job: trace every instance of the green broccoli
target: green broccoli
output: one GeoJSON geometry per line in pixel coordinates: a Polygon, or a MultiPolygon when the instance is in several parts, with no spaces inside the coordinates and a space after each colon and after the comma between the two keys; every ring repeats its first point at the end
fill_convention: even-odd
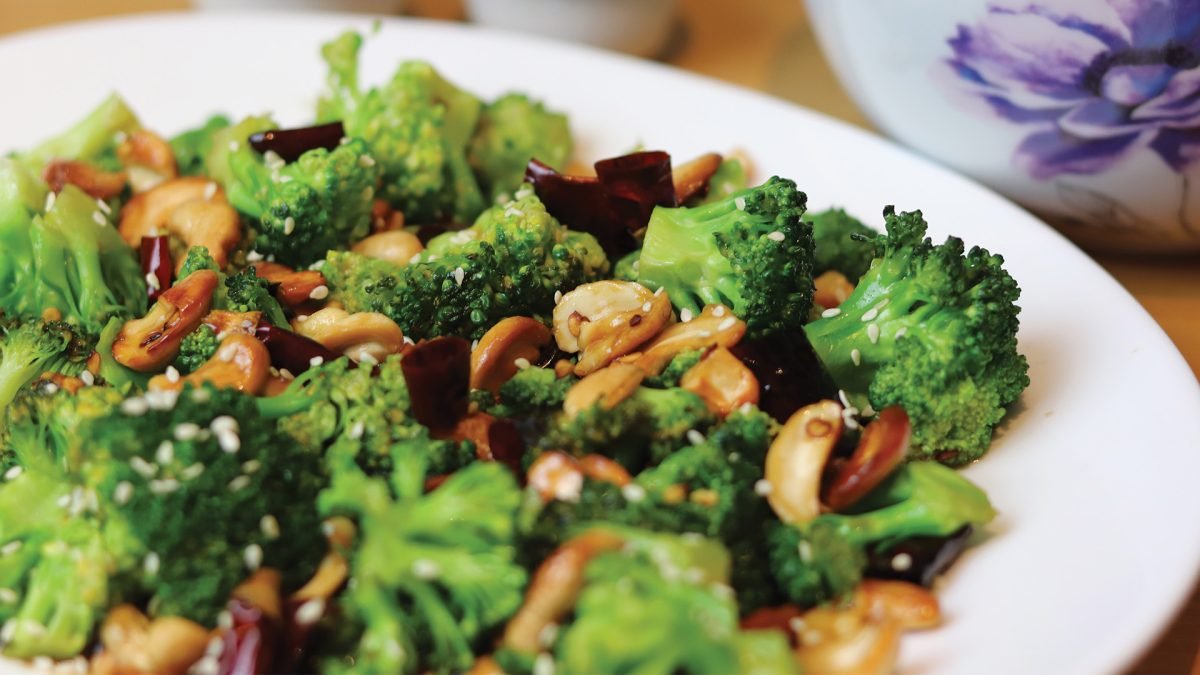
{"type": "Polygon", "coordinates": [[[256,412],[254,398],[231,389],[198,389],[187,387],[178,395],[160,392],[128,399],[109,413],[82,423],[79,436],[89,439],[89,452],[79,472],[87,489],[97,495],[109,540],[121,540],[124,553],[116,557],[135,560],[137,587],[150,596],[149,611],[155,616],[178,615],[212,626],[233,588],[261,564],[282,571],[285,590],[296,588],[311,576],[325,549],[315,502],[325,483],[319,454],[299,445],[256,412]]]}
{"type": "Polygon", "coordinates": [[[21,466],[23,470],[39,470],[50,473],[49,468],[65,473],[78,470],[86,454],[87,439],[80,436],[80,427],[86,421],[107,414],[124,399],[115,388],[100,386],[86,386],[74,393],[47,382],[22,389],[6,411],[7,421],[4,430],[4,439],[0,441],[9,457],[8,466],[21,466]]]}
{"type": "Polygon", "coordinates": [[[497,417],[520,417],[561,408],[567,391],[579,380],[573,375],[558,377],[552,368],[529,367],[516,372],[512,378],[503,384],[498,391],[498,403],[488,407],[490,412],[497,417]]]}
{"type": "Polygon", "coordinates": [[[926,237],[926,224],[919,211],[897,214],[890,207],[884,211],[887,233],[875,238],[876,258],[836,316],[821,318],[807,325],[804,330],[822,362],[856,407],[872,406],[876,411],[895,404],[904,408],[912,422],[914,455],[960,465],[980,457],[990,445],[993,429],[1029,382],[1027,361],[1017,350],[1019,287],[1003,266],[1003,258],[978,247],[964,253],[963,241],[953,237],[936,246],[926,237]]]}
{"type": "Polygon", "coordinates": [[[182,132],[169,140],[174,154],[180,175],[188,176],[195,175],[204,175],[206,159],[213,147],[213,137],[215,133],[230,126],[232,122],[229,118],[220,114],[209,117],[202,126],[182,132]]]}
{"type": "Polygon", "coordinates": [[[149,374],[135,371],[118,362],[113,355],[112,347],[125,322],[121,317],[113,317],[105,324],[100,333],[96,345],[96,352],[100,361],[99,374],[104,383],[125,394],[146,389],[150,378],[149,374]]]}
{"type": "Polygon", "coordinates": [[[425,223],[447,220],[470,222],[485,208],[483,197],[466,157],[466,149],[480,117],[482,102],[444,79],[427,63],[412,61],[401,63],[392,78],[381,86],[363,91],[360,86],[358,56],[363,40],[360,34],[350,31],[323,46],[321,52],[329,68],[329,92],[318,104],[319,122],[341,120],[348,136],[365,139],[372,158],[381,166],[382,188],[379,196],[404,214],[408,222],[425,223]]]}
{"type": "Polygon", "coordinates": [[[289,323],[283,308],[273,294],[269,282],[257,275],[256,268],[252,265],[238,272],[226,275],[217,265],[205,246],[190,247],[178,274],[180,280],[193,272],[203,269],[208,269],[217,273],[221,280],[212,299],[212,308],[236,312],[261,312],[263,319],[275,326],[288,327],[289,323]]]}
{"type": "Polygon", "coordinates": [[[838,207],[813,214],[808,214],[806,220],[811,224],[815,243],[814,276],[830,271],[841,272],[851,283],[855,283],[868,270],[875,255],[877,232],[838,207]]]}
{"type": "Polygon", "coordinates": [[[555,415],[539,445],[545,449],[556,449],[578,454],[598,453],[614,459],[632,473],[646,466],[657,464],[679,449],[689,444],[694,434],[701,434],[717,421],[700,396],[682,389],[660,389],[641,387],[631,395],[609,410],[598,404],[571,416],[564,412],[555,415]]]}
{"type": "Polygon", "coordinates": [[[16,159],[32,172],[40,175],[45,165],[52,160],[73,160],[91,163],[104,170],[117,170],[121,168],[116,158],[116,148],[123,136],[141,128],[136,116],[120,96],[113,93],[82,119],[59,135],[44,141],[30,150],[15,154],[16,159]]]}
{"type": "Polygon", "coordinates": [[[208,173],[224,185],[230,202],[238,211],[249,217],[255,232],[253,243],[255,250],[293,267],[303,267],[323,258],[328,250],[346,247],[369,233],[378,169],[362,139],[352,138],[332,150],[318,148],[307,151],[294,162],[286,163],[277,157],[259,155],[247,142],[248,135],[275,126],[267,118],[249,118],[238,124],[221,130],[213,134],[213,144],[206,162],[208,173]]]}
{"type": "Polygon", "coordinates": [[[111,316],[128,317],[141,314],[146,306],[147,291],[138,261],[94,200],[74,186],[66,185],[44,214],[36,214],[43,205],[30,203],[44,193],[19,163],[0,157],[0,252],[0,311],[19,316],[39,316],[48,308],[58,310],[65,321],[78,325],[91,334],[97,335],[111,316]]]}
{"type": "Polygon", "coordinates": [[[94,342],[67,323],[60,321],[43,321],[39,319],[19,320],[0,316],[0,411],[4,411],[25,385],[44,373],[58,373],[70,376],[78,375],[84,370],[87,359],[94,350],[94,342]]]}
{"type": "Polygon", "coordinates": [[[677,309],[698,315],[705,304],[720,303],[729,306],[737,316],[746,322],[751,337],[800,328],[807,319],[813,296],[812,270],[813,248],[811,226],[802,221],[807,197],[789,180],[774,177],[758,187],[738,192],[710,204],[692,208],[655,208],[648,224],[638,265],[638,282],[654,289],[664,288],[677,309]]]}
{"type": "Polygon", "coordinates": [[[519,93],[507,93],[484,108],[477,127],[469,145],[468,158],[486,198],[492,201],[507,201],[506,195],[511,195],[524,180],[525,171],[530,159],[535,158],[554,169],[561,169],[572,153],[572,141],[567,119],[565,115],[548,111],[541,102],[534,101],[519,93]]]}
{"type": "Polygon", "coordinates": [[[966,525],[981,526],[993,520],[994,512],[985,493],[953,469],[932,462],[914,462],[903,466],[856,504],[850,513],[826,513],[801,526],[775,525],[768,533],[771,573],[790,601],[805,606],[811,606],[843,596],[856,586],[866,566],[866,546],[887,547],[913,537],[924,536],[948,536],[966,525]]]}
{"type": "Polygon", "coordinates": [[[680,381],[687,371],[699,363],[704,354],[704,350],[692,350],[679,353],[671,360],[660,374],[647,378],[645,382],[646,386],[667,388],[672,387],[678,387],[680,381]]]}
{"type": "Polygon", "coordinates": [[[726,156],[718,167],[717,171],[710,177],[707,192],[694,204],[685,204],[689,206],[697,206],[721,201],[737,192],[747,189],[749,185],[745,169],[739,159],[726,156]]]}
{"type": "Polygon", "coordinates": [[[640,264],[641,249],[639,248],[625,255],[617,261],[613,268],[612,275],[614,279],[626,281],[637,281],[640,264]]]}
{"type": "Polygon", "coordinates": [[[195,371],[215,354],[219,345],[215,330],[204,324],[200,324],[195,330],[184,337],[180,344],[180,351],[173,364],[180,373],[185,375],[195,371]]]}
{"type": "Polygon", "coordinates": [[[607,262],[597,241],[588,234],[571,232],[549,215],[540,200],[530,192],[506,205],[497,206],[483,213],[472,228],[435,237],[418,259],[404,267],[352,253],[331,252],[321,269],[336,299],[350,312],[369,311],[381,312],[396,321],[408,336],[417,339],[446,335],[478,338],[500,319],[521,314],[549,323],[557,292],[597,279],[607,271],[607,262]]]}

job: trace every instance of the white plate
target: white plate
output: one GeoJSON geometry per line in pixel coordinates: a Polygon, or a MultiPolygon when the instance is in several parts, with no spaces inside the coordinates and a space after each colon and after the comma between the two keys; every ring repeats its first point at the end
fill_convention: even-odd
{"type": "MultiPolygon", "coordinates": [[[[687,158],[702,151],[746,148],[762,172],[794,177],[818,207],[839,204],[871,218],[886,204],[923,209],[936,236],[953,233],[1005,255],[1011,272],[1024,288],[1021,345],[1030,362],[1033,383],[987,458],[966,472],[985,487],[1001,513],[990,540],[964,557],[940,589],[946,626],[904,639],[901,661],[905,673],[1095,673],[1125,668],[1148,646],[1187,597],[1200,562],[1200,389],[1178,352],[1146,313],[1102,269],[1038,220],[989,191],[873,136],[777,100],[656,65],[535,39],[458,26],[387,20],[365,51],[364,83],[383,80],[400,58],[429,59],[454,81],[488,97],[518,87],[570,112],[584,158],[618,153],[641,143],[687,158]]],[[[0,149],[28,146],[81,116],[114,88],[126,96],[147,126],[173,133],[216,111],[242,114],[274,110],[282,123],[307,122],[324,77],[317,46],[347,27],[370,28],[362,17],[204,14],[155,16],[70,26],[0,40],[0,91],[4,92],[0,149]]]]}

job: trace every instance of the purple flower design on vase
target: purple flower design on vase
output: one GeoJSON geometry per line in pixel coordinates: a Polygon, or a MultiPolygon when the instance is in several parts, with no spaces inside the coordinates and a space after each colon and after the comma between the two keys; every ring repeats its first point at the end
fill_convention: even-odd
{"type": "Polygon", "coordinates": [[[1024,2],[990,3],[987,14],[974,25],[959,25],[957,34],[947,41],[953,52],[949,65],[1000,117],[1032,128],[1015,151],[1014,161],[1035,178],[1046,180],[1066,174],[1084,175],[1102,173],[1136,151],[1150,150],[1180,175],[1200,157],[1200,0],[1028,0],[1024,2]]]}

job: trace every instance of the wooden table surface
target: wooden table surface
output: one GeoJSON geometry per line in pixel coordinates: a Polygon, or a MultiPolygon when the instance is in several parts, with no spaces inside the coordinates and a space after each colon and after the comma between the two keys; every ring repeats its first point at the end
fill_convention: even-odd
{"type": "MultiPolygon", "coordinates": [[[[769,93],[866,128],[871,128],[833,76],[814,39],[800,0],[680,0],[680,19],[675,36],[663,60],[686,69],[769,93]]],[[[1098,254],[1098,262],[1136,297],[1179,347],[1194,373],[1200,375],[1200,257],[1169,259],[1141,259],[1098,254]]],[[[48,0],[44,2],[0,0],[0,34],[74,20],[135,12],[188,8],[188,0],[48,0]]],[[[1200,644],[1200,588],[1167,632],[1131,672],[1138,673],[1200,673],[1197,649],[1200,644]]],[[[464,13],[459,0],[410,0],[408,14],[461,21],[464,13]]]]}

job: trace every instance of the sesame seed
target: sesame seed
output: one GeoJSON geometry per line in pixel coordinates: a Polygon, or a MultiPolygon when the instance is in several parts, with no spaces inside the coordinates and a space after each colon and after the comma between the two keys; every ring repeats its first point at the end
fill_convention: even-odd
{"type": "Polygon", "coordinates": [[[523,357],[519,357],[514,359],[513,363],[519,370],[523,370],[528,369],[531,365],[528,359],[523,357]]]}
{"type": "Polygon", "coordinates": [[[280,527],[277,519],[272,514],[266,514],[260,520],[260,529],[265,537],[271,540],[277,539],[280,535],[280,527]]]}
{"type": "Polygon", "coordinates": [[[249,544],[244,550],[243,554],[245,566],[250,570],[255,571],[260,567],[263,557],[262,547],[257,544],[249,544]]]}
{"type": "Polygon", "coordinates": [[[838,390],[838,397],[844,408],[850,408],[851,406],[847,395],[844,390],[838,390]]]}
{"type": "Polygon", "coordinates": [[[14,540],[0,547],[0,555],[7,556],[11,555],[18,551],[23,546],[23,542],[20,540],[14,540]]]}
{"type": "Polygon", "coordinates": [[[41,385],[41,391],[44,395],[51,396],[55,395],[59,390],[58,385],[53,382],[47,381],[41,385]]]}
{"type": "Polygon", "coordinates": [[[862,322],[869,322],[874,320],[878,315],[878,309],[872,308],[863,314],[861,318],[862,322]]]}
{"type": "Polygon", "coordinates": [[[206,468],[203,463],[197,462],[187,467],[180,472],[180,477],[185,480],[193,480],[202,475],[206,468]]]}
{"type": "Polygon", "coordinates": [[[291,371],[286,368],[280,368],[279,371],[280,376],[287,380],[295,380],[295,375],[291,371]]]}
{"type": "Polygon", "coordinates": [[[785,236],[783,232],[779,231],[773,231],[767,235],[767,238],[773,241],[778,242],[782,242],[785,240],[785,236]]]}
{"type": "Polygon", "coordinates": [[[643,304],[641,308],[643,312],[650,312],[653,306],[651,302],[648,301],[643,304]]]}
{"type": "Polygon", "coordinates": [[[219,628],[227,630],[232,628],[234,623],[232,615],[228,610],[222,610],[217,617],[217,625],[219,628]]]}
{"type": "Polygon", "coordinates": [[[680,309],[679,315],[680,321],[686,323],[691,321],[693,317],[693,314],[691,310],[687,308],[680,309]]]}
{"type": "Polygon", "coordinates": [[[204,652],[206,656],[217,657],[224,651],[224,641],[221,635],[214,635],[209,641],[204,652]]]}
{"type": "Polygon", "coordinates": [[[436,562],[426,559],[416,559],[412,565],[412,571],[414,575],[423,580],[430,580],[438,578],[440,574],[440,568],[436,562]]]}
{"type": "Polygon", "coordinates": [[[255,250],[249,250],[246,255],[246,260],[249,262],[255,262],[262,261],[264,258],[262,254],[255,250]]]}
{"type": "Polygon", "coordinates": [[[108,225],[108,221],[102,212],[98,211],[94,211],[92,215],[92,220],[99,226],[104,226],[108,225]]]}
{"type": "Polygon", "coordinates": [[[358,161],[359,165],[365,168],[375,166],[376,162],[371,156],[365,154],[358,157],[358,161]]]}
{"type": "Polygon", "coordinates": [[[363,351],[358,357],[358,362],[361,363],[374,366],[378,364],[378,359],[370,353],[363,351]]]}
{"type": "Polygon", "coordinates": [[[143,398],[139,397],[125,399],[121,405],[121,411],[128,416],[139,416],[147,412],[149,408],[147,401],[143,398]]]}
{"type": "Polygon", "coordinates": [[[408,336],[404,336],[403,338],[404,344],[409,345],[415,345],[415,341],[410,337],[408,336]]]}
{"type": "Polygon", "coordinates": [[[276,170],[283,167],[286,163],[278,153],[272,150],[268,150],[263,153],[263,162],[271,169],[276,170]]]}
{"type": "Polygon", "coordinates": [[[178,370],[173,366],[168,366],[165,371],[165,375],[167,380],[172,383],[177,383],[180,379],[180,374],[178,370]]]}
{"type": "Polygon", "coordinates": [[[78,376],[85,386],[90,386],[94,385],[95,381],[95,376],[89,371],[85,370],[78,376]]]}
{"type": "Polygon", "coordinates": [[[837,307],[833,307],[825,310],[821,313],[821,318],[830,318],[835,317],[841,314],[841,309],[837,307]]]}
{"type": "Polygon", "coordinates": [[[861,411],[862,415],[870,417],[875,415],[876,413],[875,409],[868,402],[861,411]]]}
{"type": "Polygon", "coordinates": [[[252,474],[257,472],[261,467],[261,461],[255,459],[244,461],[241,468],[243,472],[247,474],[252,474]]]}
{"type": "Polygon", "coordinates": [[[30,662],[34,670],[46,672],[52,670],[54,666],[54,660],[45,656],[37,656],[30,662]]]}
{"type": "Polygon", "coordinates": [[[893,570],[901,572],[909,570],[911,568],[913,561],[911,556],[906,553],[899,553],[893,557],[890,563],[893,570]]]}
{"type": "Polygon", "coordinates": [[[119,505],[124,505],[131,499],[133,492],[133,485],[127,481],[119,481],[115,488],[113,495],[113,500],[119,505]]]}
{"type": "Polygon", "coordinates": [[[646,496],[646,492],[643,487],[635,483],[629,483],[622,488],[622,494],[625,499],[630,502],[641,502],[646,496]]]}
{"type": "Polygon", "coordinates": [[[130,458],[129,463],[131,469],[143,477],[148,479],[152,477],[157,473],[158,465],[148,462],[142,457],[136,455],[130,458]]]}
{"type": "Polygon", "coordinates": [[[222,430],[216,433],[216,438],[219,446],[225,453],[232,454],[237,452],[241,446],[240,438],[236,432],[228,430],[222,430]]]}
{"type": "Polygon", "coordinates": [[[724,316],[727,312],[727,308],[722,305],[716,305],[711,312],[713,317],[720,317],[724,316]]]}
{"type": "MultiPolygon", "coordinates": [[[[144,396],[148,407],[157,410],[168,410],[174,408],[178,398],[178,392],[170,390],[160,390],[156,391],[149,391],[144,396]]],[[[207,397],[207,391],[203,390],[193,390],[193,400],[200,401],[201,399],[197,398],[197,393],[207,397]]]]}
{"type": "Polygon", "coordinates": [[[348,136],[344,136],[339,139],[339,146],[348,144],[351,140],[348,136]]]}
{"type": "Polygon", "coordinates": [[[227,488],[231,491],[236,492],[248,487],[251,480],[249,476],[243,475],[239,475],[230,481],[227,488]]]}
{"type": "Polygon", "coordinates": [[[174,458],[174,444],[169,440],[165,440],[160,443],[156,450],[155,456],[156,462],[161,465],[170,464],[174,458]]]}
{"type": "Polygon", "coordinates": [[[907,327],[902,327],[896,331],[894,338],[897,340],[904,336],[907,332],[907,327]]]}
{"type": "Polygon", "coordinates": [[[745,210],[746,204],[746,200],[742,197],[737,197],[734,201],[735,207],[739,210],[745,210]]]}
{"type": "Polygon", "coordinates": [[[349,430],[348,433],[349,438],[356,440],[361,439],[365,431],[365,423],[361,420],[354,423],[349,430]]]}
{"type": "Polygon", "coordinates": [[[764,479],[759,479],[754,485],[754,492],[760,496],[765,496],[771,493],[772,489],[772,486],[770,482],[764,479]]]}
{"type": "Polygon", "coordinates": [[[874,344],[878,342],[880,335],[880,329],[878,324],[871,324],[867,326],[867,336],[870,342],[874,344]]]}
{"type": "Polygon", "coordinates": [[[290,216],[284,219],[283,232],[285,236],[290,236],[294,232],[296,223],[293,217],[290,216]]]}
{"type": "Polygon", "coordinates": [[[811,543],[803,539],[798,545],[797,549],[800,559],[804,562],[811,562],[813,558],[813,552],[811,543]]]}
{"type": "Polygon", "coordinates": [[[453,276],[455,280],[457,286],[461,286],[465,278],[465,272],[462,267],[456,267],[453,272],[453,276]]]}
{"type": "Polygon", "coordinates": [[[235,139],[234,141],[230,141],[228,145],[230,151],[237,151],[239,148],[239,144],[235,139]]]}
{"type": "Polygon", "coordinates": [[[19,598],[18,594],[13,589],[7,588],[0,588],[0,602],[7,604],[14,604],[19,598]]]}
{"type": "Polygon", "coordinates": [[[553,656],[547,652],[539,653],[535,659],[533,669],[533,675],[554,675],[556,669],[553,656]]]}
{"type": "Polygon", "coordinates": [[[580,498],[583,485],[583,477],[581,473],[575,472],[567,472],[557,479],[552,487],[553,489],[554,498],[559,501],[578,502],[580,498]]]}
{"type": "Polygon", "coordinates": [[[733,317],[729,317],[724,320],[718,325],[717,329],[723,331],[728,330],[734,327],[737,323],[737,319],[733,317]]]}
{"type": "Polygon", "coordinates": [[[176,425],[173,432],[175,439],[181,441],[185,441],[195,439],[200,432],[200,428],[197,424],[189,422],[185,422],[176,425]]]}
{"type": "Polygon", "coordinates": [[[363,201],[371,201],[374,196],[374,189],[372,186],[368,186],[362,190],[362,197],[363,201]]]}
{"type": "Polygon", "coordinates": [[[180,485],[176,479],[170,478],[151,480],[149,483],[149,488],[152,493],[158,495],[169,494],[177,490],[180,485]]]}
{"type": "Polygon", "coordinates": [[[54,207],[56,200],[56,193],[52,191],[47,194],[47,195],[44,207],[44,211],[50,211],[54,207]]]}
{"type": "Polygon", "coordinates": [[[409,259],[408,264],[416,264],[420,262],[422,257],[422,253],[415,254],[409,259]]]}
{"type": "Polygon", "coordinates": [[[9,481],[13,480],[20,476],[24,469],[20,466],[13,466],[7,470],[4,474],[4,478],[9,481]]]}
{"type": "Polygon", "coordinates": [[[854,365],[857,366],[861,365],[861,353],[859,349],[855,348],[851,350],[850,355],[851,360],[854,365]]]}
{"type": "Polygon", "coordinates": [[[328,287],[324,285],[317,285],[309,294],[309,298],[315,300],[322,300],[328,297],[329,293],[328,287]]]}
{"type": "Polygon", "coordinates": [[[310,367],[317,367],[321,366],[324,362],[324,358],[320,355],[312,357],[309,361],[310,367]]]}
{"type": "Polygon", "coordinates": [[[538,634],[538,644],[547,649],[553,646],[559,633],[559,628],[558,624],[552,622],[543,627],[538,634]]]}
{"type": "Polygon", "coordinates": [[[204,200],[208,201],[213,199],[216,194],[218,187],[216,183],[211,181],[206,184],[203,192],[203,196],[204,200]]]}
{"type": "Polygon", "coordinates": [[[563,295],[561,291],[562,290],[556,290],[555,294],[554,295],[554,300],[555,304],[557,304],[561,302],[563,295]]]}
{"type": "Polygon", "coordinates": [[[152,576],[157,574],[160,568],[160,559],[157,553],[153,552],[148,552],[143,560],[143,570],[148,574],[152,576]]]}
{"type": "Polygon", "coordinates": [[[694,429],[689,429],[685,436],[690,444],[697,445],[704,443],[705,439],[704,435],[700,432],[694,429]]]}
{"type": "Polygon", "coordinates": [[[325,599],[317,597],[309,600],[301,605],[294,613],[294,619],[297,624],[301,626],[306,626],[314,624],[318,622],[324,614],[325,610],[325,599]]]}
{"type": "Polygon", "coordinates": [[[100,199],[96,199],[97,206],[101,212],[107,215],[112,213],[112,210],[108,203],[100,199]]]}
{"type": "Polygon", "coordinates": [[[195,662],[188,670],[188,672],[197,675],[219,675],[220,671],[220,662],[218,658],[210,655],[206,655],[195,662]]]}
{"type": "Polygon", "coordinates": [[[309,315],[305,315],[301,314],[302,315],[297,315],[295,318],[298,323],[302,323],[306,322],[309,318],[309,315]]]}
{"type": "Polygon", "coordinates": [[[662,295],[665,291],[665,287],[660,287],[654,291],[654,296],[658,296],[662,295]]]}

